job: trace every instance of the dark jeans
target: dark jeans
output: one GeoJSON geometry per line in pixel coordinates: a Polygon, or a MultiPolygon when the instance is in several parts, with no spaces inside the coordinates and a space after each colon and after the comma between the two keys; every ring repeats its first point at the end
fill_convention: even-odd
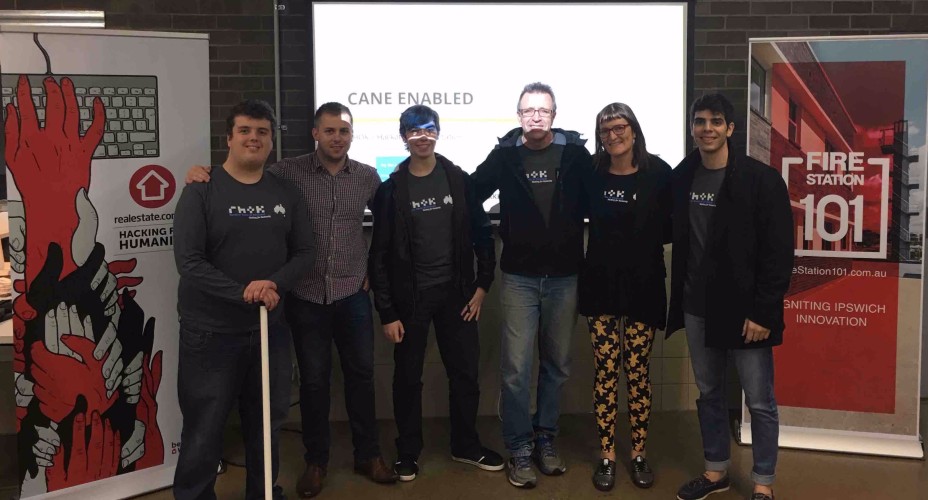
{"type": "Polygon", "coordinates": [[[352,436],[355,462],[363,462],[380,455],[375,408],[373,376],[373,319],[369,294],[363,290],[327,305],[318,304],[303,300],[291,295],[286,302],[286,317],[292,329],[300,375],[300,401],[303,443],[306,451],[304,457],[307,464],[326,466],[329,459],[330,437],[329,419],[330,407],[330,383],[333,339],[338,352],[344,377],[345,398],[352,436]]]}
{"type": "MultiPolygon", "coordinates": [[[[249,331],[233,334],[207,332],[180,326],[179,363],[177,385],[179,403],[183,418],[181,450],[175,472],[173,492],[176,499],[216,499],[214,488],[218,465],[222,455],[224,427],[230,411],[238,403],[246,455],[246,499],[263,498],[264,487],[260,338],[260,331],[249,331]]],[[[275,483],[279,469],[278,448],[280,430],[289,410],[290,352],[290,333],[285,326],[275,323],[270,326],[268,345],[271,415],[272,471],[275,483]]],[[[281,496],[281,488],[275,487],[275,499],[281,496]]]]}
{"type": "Polygon", "coordinates": [[[772,347],[724,350],[705,347],[705,319],[700,317],[685,313],[684,318],[687,338],[695,379],[700,395],[697,401],[697,410],[703,442],[706,471],[727,471],[731,462],[727,402],[725,396],[725,380],[727,356],[732,356],[736,366],[751,419],[752,448],[754,464],[751,477],[756,484],[773,485],[777,461],[779,428],[777,404],[774,397],[774,372],[772,347]]]}
{"type": "Polygon", "coordinates": [[[418,458],[423,446],[422,425],[422,375],[430,323],[434,323],[439,350],[449,381],[451,440],[452,455],[458,457],[480,456],[481,447],[476,428],[476,417],[479,400],[478,367],[480,354],[477,321],[464,322],[461,312],[470,297],[465,298],[455,287],[445,284],[422,290],[413,317],[403,319],[405,334],[402,342],[395,345],[394,354],[395,365],[393,385],[394,414],[399,434],[396,443],[399,455],[418,458]]]}

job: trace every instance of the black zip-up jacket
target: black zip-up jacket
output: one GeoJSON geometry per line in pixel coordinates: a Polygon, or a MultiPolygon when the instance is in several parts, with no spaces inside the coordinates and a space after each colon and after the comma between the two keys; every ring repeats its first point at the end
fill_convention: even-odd
{"type": "MultiPolygon", "coordinates": [[[[782,344],[784,325],[783,314],[784,298],[791,279],[794,251],[794,230],[792,210],[786,185],[778,171],[750,157],[735,154],[729,141],[729,159],[710,224],[703,260],[707,278],[705,319],[706,347],[729,349],[770,347],[782,344]],[[771,330],[767,340],[745,344],[742,334],[745,318],[771,330]]],[[[689,250],[689,195],[695,171],[701,166],[700,152],[696,149],[673,170],[672,187],[674,200],[671,287],[667,337],[683,327],[683,302],[689,250]]]]}
{"type": "Polygon", "coordinates": [[[499,143],[473,175],[478,200],[484,201],[499,189],[500,213],[499,232],[503,245],[500,268],[503,272],[527,276],[568,276],[578,273],[583,259],[583,235],[586,200],[584,185],[592,171],[591,155],[584,145],[586,141],[576,132],[552,128],[552,133],[565,135],[566,142],[556,176],[556,184],[548,226],[537,206],[531,186],[527,180],[517,144],[523,130],[517,127],[499,139],[499,143]]]}
{"type": "MultiPolygon", "coordinates": [[[[414,312],[420,294],[416,284],[415,258],[412,248],[412,215],[410,205],[408,159],[398,166],[397,170],[378,188],[373,204],[374,221],[368,268],[370,284],[374,292],[375,304],[383,325],[399,320],[408,320],[414,312]]],[[[472,182],[468,174],[443,156],[436,154],[437,162],[436,168],[444,166],[452,198],[453,282],[465,297],[470,298],[478,286],[488,292],[493,281],[496,263],[495,248],[490,221],[481,203],[476,200],[472,182]],[[476,256],[476,275],[473,269],[476,256]]]]}

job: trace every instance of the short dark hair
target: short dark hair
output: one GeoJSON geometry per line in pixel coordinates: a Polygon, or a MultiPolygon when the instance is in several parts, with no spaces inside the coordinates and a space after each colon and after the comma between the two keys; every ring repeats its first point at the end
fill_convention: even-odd
{"type": "Polygon", "coordinates": [[[525,85],[519,97],[517,104],[517,111],[520,111],[519,106],[524,95],[528,93],[539,93],[548,94],[552,100],[553,111],[556,111],[556,101],[553,89],[549,85],[539,82],[533,82],[525,85]]]}
{"type": "Polygon", "coordinates": [[[231,109],[226,119],[226,134],[229,139],[232,135],[236,116],[247,116],[254,119],[265,119],[270,121],[272,138],[276,134],[277,122],[273,109],[268,102],[258,99],[250,99],[239,102],[231,109]]]}
{"type": "Polygon", "coordinates": [[[639,122],[631,108],[627,104],[615,102],[604,107],[596,116],[595,133],[595,153],[593,159],[594,166],[598,169],[608,169],[610,165],[610,158],[604,147],[603,140],[600,135],[601,125],[606,122],[621,118],[627,121],[635,135],[635,139],[632,149],[632,164],[642,170],[647,170],[648,156],[645,138],[639,122]]]}
{"type": "Polygon", "coordinates": [[[339,116],[347,113],[353,126],[353,116],[347,106],[337,102],[328,102],[321,105],[315,112],[313,120],[313,127],[318,129],[319,122],[323,114],[339,116]]]}
{"type": "Polygon", "coordinates": [[[704,110],[708,110],[714,114],[721,114],[728,125],[734,122],[734,108],[732,104],[724,95],[716,93],[717,94],[708,94],[698,98],[692,103],[690,111],[690,123],[692,123],[696,113],[704,110]]]}
{"type": "Polygon", "coordinates": [[[401,137],[405,138],[407,131],[416,128],[421,125],[431,121],[435,124],[435,128],[440,132],[440,128],[439,117],[436,111],[425,105],[413,105],[402,112],[399,121],[399,129],[401,137]]]}

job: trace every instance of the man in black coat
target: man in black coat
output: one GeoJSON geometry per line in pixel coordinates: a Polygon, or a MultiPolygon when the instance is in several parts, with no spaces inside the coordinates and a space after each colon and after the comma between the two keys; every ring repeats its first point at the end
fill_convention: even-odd
{"type": "Polygon", "coordinates": [[[751,416],[754,464],[752,476],[755,485],[752,500],[772,500],[778,442],[778,413],[774,393],[773,346],[783,343],[783,301],[791,276],[793,256],[793,218],[786,186],[778,171],[747,156],[735,155],[729,139],[734,129],[732,104],[723,96],[716,94],[698,98],[691,107],[691,132],[698,149],[686,157],[674,171],[672,186],[674,199],[672,280],[667,336],[685,327],[696,382],[700,393],[697,405],[705,458],[705,473],[683,485],[678,492],[679,500],[695,500],[729,488],[730,440],[725,392],[726,359],[731,355],[737,368],[751,416]]]}

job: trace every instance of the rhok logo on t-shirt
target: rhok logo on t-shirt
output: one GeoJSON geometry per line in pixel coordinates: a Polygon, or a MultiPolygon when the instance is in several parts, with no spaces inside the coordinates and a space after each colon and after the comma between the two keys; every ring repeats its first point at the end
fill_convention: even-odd
{"type": "Polygon", "coordinates": [[[714,208],[716,205],[716,194],[711,192],[703,192],[691,191],[690,196],[690,203],[693,204],[704,207],[710,207],[714,208]]]}
{"type": "MultiPolygon", "coordinates": [[[[250,219],[264,219],[272,217],[272,213],[266,210],[264,205],[231,205],[228,210],[228,215],[232,217],[242,217],[250,219]]],[[[273,209],[273,213],[286,218],[286,210],[282,204],[277,204],[273,209]]]]}
{"type": "Polygon", "coordinates": [[[534,171],[526,172],[526,176],[529,182],[533,184],[544,184],[549,183],[553,181],[549,176],[547,171],[543,170],[536,170],[534,171]]]}
{"type": "Polygon", "coordinates": [[[630,200],[634,200],[636,196],[633,192],[630,197],[626,197],[626,191],[622,190],[608,189],[604,191],[604,198],[607,202],[620,203],[629,203],[630,200]]]}

